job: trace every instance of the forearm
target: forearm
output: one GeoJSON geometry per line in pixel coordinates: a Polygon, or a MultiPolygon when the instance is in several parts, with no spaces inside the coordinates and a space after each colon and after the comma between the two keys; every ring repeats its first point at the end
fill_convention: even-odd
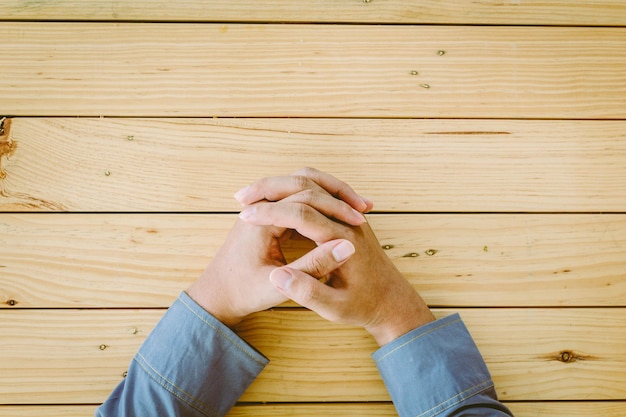
{"type": "Polygon", "coordinates": [[[437,416],[456,417],[471,415],[498,417],[512,415],[508,409],[498,401],[490,375],[480,353],[459,316],[455,314],[418,328],[402,336],[375,352],[373,357],[389,391],[400,417],[433,417],[437,416]]]}
{"type": "Polygon", "coordinates": [[[150,334],[133,360],[125,379],[113,392],[109,398],[96,412],[96,417],[113,416],[169,415],[184,416],[224,416],[269,361],[248,345],[226,326],[205,311],[186,294],[182,293],[150,334]]]}

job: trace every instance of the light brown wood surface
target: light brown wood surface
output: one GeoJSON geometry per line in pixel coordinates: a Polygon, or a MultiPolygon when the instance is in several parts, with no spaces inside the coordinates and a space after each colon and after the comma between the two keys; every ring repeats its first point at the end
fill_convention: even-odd
{"type": "MultiPolygon", "coordinates": [[[[271,417],[275,416],[284,417],[297,415],[304,417],[335,416],[344,416],[348,415],[361,416],[393,417],[398,415],[391,404],[373,404],[303,405],[263,405],[235,407],[229,416],[234,417],[254,416],[259,417],[271,417]]],[[[527,403],[505,402],[516,417],[588,417],[592,416],[615,417],[623,417],[626,412],[626,403],[622,402],[609,403],[603,402],[564,402],[552,403],[548,402],[542,403],[533,402],[527,403]]],[[[0,416],[3,411],[0,407],[0,416]]]]}
{"type": "Polygon", "coordinates": [[[376,211],[480,211],[623,212],[626,204],[626,121],[429,120],[323,119],[140,119],[13,118],[5,134],[5,143],[10,143],[14,150],[0,159],[5,178],[0,178],[0,209],[12,211],[236,211],[241,209],[232,196],[238,189],[263,176],[287,174],[308,165],[331,172],[349,183],[360,193],[374,200],[376,211]]]}
{"type": "MultiPolygon", "coordinates": [[[[372,214],[369,219],[388,255],[429,304],[439,306],[622,306],[626,303],[626,215],[542,214],[453,214],[372,214]]],[[[196,279],[218,250],[231,226],[237,219],[236,215],[96,214],[4,214],[0,219],[0,307],[47,308],[168,307],[180,291],[196,279]]],[[[295,242],[286,246],[285,253],[291,260],[312,246],[295,242]]]]}
{"type": "MultiPolygon", "coordinates": [[[[391,403],[372,403],[310,404],[296,404],[237,405],[227,416],[234,417],[254,416],[259,417],[286,417],[296,415],[302,417],[339,416],[393,417],[398,415],[391,403]]],[[[532,402],[528,403],[506,402],[507,407],[511,409],[516,417],[587,417],[592,416],[615,417],[622,417],[626,411],[626,402],[589,402],[572,402],[544,403],[532,402]]],[[[68,406],[64,405],[40,406],[0,406],[0,416],[5,417],[92,417],[97,406],[68,406]]]]}
{"type": "MultiPolygon", "coordinates": [[[[0,416],[89,416],[121,380],[134,353],[177,294],[193,281],[215,254],[240,209],[231,195],[258,177],[286,174],[303,166],[314,166],[347,181],[377,205],[368,219],[392,260],[440,316],[461,312],[494,377],[497,392],[518,417],[625,416],[626,405],[626,3],[620,0],[437,1],[433,0],[229,1],[8,0],[0,3],[0,307],[0,416]]],[[[330,324],[291,302],[270,311],[255,314],[239,326],[238,332],[272,361],[231,412],[230,416],[396,416],[370,355],[377,346],[363,330],[330,324]]],[[[290,259],[312,247],[304,241],[284,247],[290,259]]]]}
{"type": "Polygon", "coordinates": [[[304,25],[196,25],[172,24],[0,22],[0,37],[3,41],[3,64],[0,68],[0,114],[27,116],[185,116],[294,117],[547,118],[626,118],[626,28],[518,27],[452,26],[304,25]]]}
{"type": "MultiPolygon", "coordinates": [[[[271,417],[275,416],[284,417],[295,415],[305,417],[332,416],[344,416],[348,415],[361,416],[393,417],[398,415],[391,404],[385,404],[369,403],[371,404],[303,405],[298,404],[290,405],[259,405],[235,407],[228,415],[234,417],[254,416],[259,417],[271,417]]],[[[504,402],[517,417],[587,417],[592,416],[615,417],[623,417],[626,412],[626,403],[622,402],[609,403],[601,402],[588,402],[578,403],[559,402],[555,404],[547,402],[543,403],[526,403],[504,402]]],[[[0,407],[0,416],[3,411],[0,407]]]]}
{"type": "MultiPolygon", "coordinates": [[[[623,397],[626,393],[623,382],[626,375],[626,353],[622,349],[626,340],[622,325],[626,320],[626,311],[621,308],[552,309],[464,309],[461,314],[483,354],[493,376],[499,396],[504,400],[534,399],[539,400],[598,400],[623,397]],[[564,353],[570,361],[563,361],[564,353]]],[[[0,402],[66,404],[80,397],[84,403],[98,402],[121,381],[134,354],[164,310],[64,310],[43,312],[35,310],[0,311],[1,332],[13,337],[0,339],[2,378],[0,382],[0,402]],[[46,337],[46,343],[41,343],[41,335],[46,337]]],[[[328,323],[312,312],[291,309],[258,313],[237,327],[243,338],[272,360],[240,400],[245,402],[388,401],[389,397],[370,355],[378,348],[372,338],[362,329],[328,323]]],[[[434,310],[438,317],[451,314],[452,310],[434,310]]]]}
{"type": "Polygon", "coordinates": [[[296,2],[288,0],[260,0],[253,2],[234,0],[205,1],[201,0],[171,2],[164,0],[135,0],[131,2],[116,0],[56,0],[33,2],[18,0],[5,0],[0,5],[0,19],[15,20],[133,20],[180,21],[293,22],[416,23],[500,24],[561,25],[573,24],[584,25],[626,25],[626,6],[621,0],[553,0],[545,1],[535,0],[513,1],[491,0],[482,1],[458,0],[451,2],[442,2],[438,0],[388,0],[384,1],[342,0],[313,0],[305,2],[296,2]]]}

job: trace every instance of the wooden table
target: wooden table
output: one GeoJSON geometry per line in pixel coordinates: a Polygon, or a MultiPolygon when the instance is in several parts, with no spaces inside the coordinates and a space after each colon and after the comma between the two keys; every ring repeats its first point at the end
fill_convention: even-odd
{"type": "MultiPolygon", "coordinates": [[[[626,2],[616,0],[439,2],[434,0],[255,1],[67,0],[31,2],[10,0],[0,3],[0,121],[0,416],[89,416],[122,379],[132,356],[178,293],[194,280],[214,255],[237,216],[233,192],[259,177],[285,174],[303,166],[315,166],[345,180],[377,204],[369,218],[388,254],[440,317],[459,310],[486,359],[501,399],[519,416],[626,416],[626,2]]],[[[395,412],[370,356],[376,345],[362,329],[330,324],[298,306],[287,304],[247,319],[237,331],[272,361],[229,415],[234,416],[394,416],[395,412]]]]}

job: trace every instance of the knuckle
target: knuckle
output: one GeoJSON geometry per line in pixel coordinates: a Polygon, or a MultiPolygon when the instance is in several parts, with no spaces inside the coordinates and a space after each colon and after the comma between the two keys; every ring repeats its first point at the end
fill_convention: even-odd
{"type": "Polygon", "coordinates": [[[301,175],[297,175],[292,177],[292,181],[294,182],[294,188],[298,189],[299,190],[305,190],[310,187],[309,186],[309,181],[310,181],[308,177],[301,175]]]}
{"type": "Polygon", "coordinates": [[[265,177],[260,179],[251,185],[250,186],[250,192],[254,194],[259,196],[263,195],[263,199],[267,199],[266,197],[267,191],[270,187],[269,186],[270,179],[269,177],[265,177]]]}
{"type": "Polygon", "coordinates": [[[358,228],[354,227],[350,227],[340,226],[341,230],[341,234],[340,235],[345,239],[350,241],[351,242],[355,242],[360,240],[360,235],[358,232],[358,228]]]}
{"type": "Polygon", "coordinates": [[[307,189],[299,193],[299,198],[297,199],[303,203],[308,205],[312,204],[315,200],[315,192],[311,189],[307,189]]]}
{"type": "Polygon", "coordinates": [[[269,177],[265,177],[258,180],[250,186],[254,186],[256,188],[262,189],[266,188],[268,181],[269,183],[270,178],[269,177]]]}
{"type": "Polygon", "coordinates": [[[295,207],[296,212],[295,215],[299,221],[304,222],[308,222],[310,218],[311,220],[312,215],[312,211],[311,207],[305,204],[296,204],[295,207]]]}
{"type": "Polygon", "coordinates": [[[301,169],[302,175],[310,178],[317,174],[318,171],[314,168],[306,166],[301,169]]]}
{"type": "Polygon", "coordinates": [[[317,278],[322,278],[327,272],[328,266],[325,258],[315,256],[309,258],[306,263],[306,272],[311,275],[317,278]]]}
{"type": "Polygon", "coordinates": [[[303,303],[308,304],[314,304],[319,298],[319,293],[313,281],[309,281],[302,285],[301,292],[301,298],[303,303]]]}

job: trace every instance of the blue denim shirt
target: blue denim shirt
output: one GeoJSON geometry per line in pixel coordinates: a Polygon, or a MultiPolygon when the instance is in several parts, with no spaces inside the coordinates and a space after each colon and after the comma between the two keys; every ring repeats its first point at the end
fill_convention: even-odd
{"type": "MultiPolygon", "coordinates": [[[[159,322],[133,359],[126,378],[120,383],[107,400],[96,412],[96,417],[155,416],[224,416],[267,364],[269,360],[247,344],[230,329],[207,312],[183,292],[159,322]]],[[[411,331],[376,351],[373,356],[400,416],[422,417],[443,416],[508,416],[512,415],[497,399],[490,376],[482,358],[459,316],[452,315],[411,331]]]]}

